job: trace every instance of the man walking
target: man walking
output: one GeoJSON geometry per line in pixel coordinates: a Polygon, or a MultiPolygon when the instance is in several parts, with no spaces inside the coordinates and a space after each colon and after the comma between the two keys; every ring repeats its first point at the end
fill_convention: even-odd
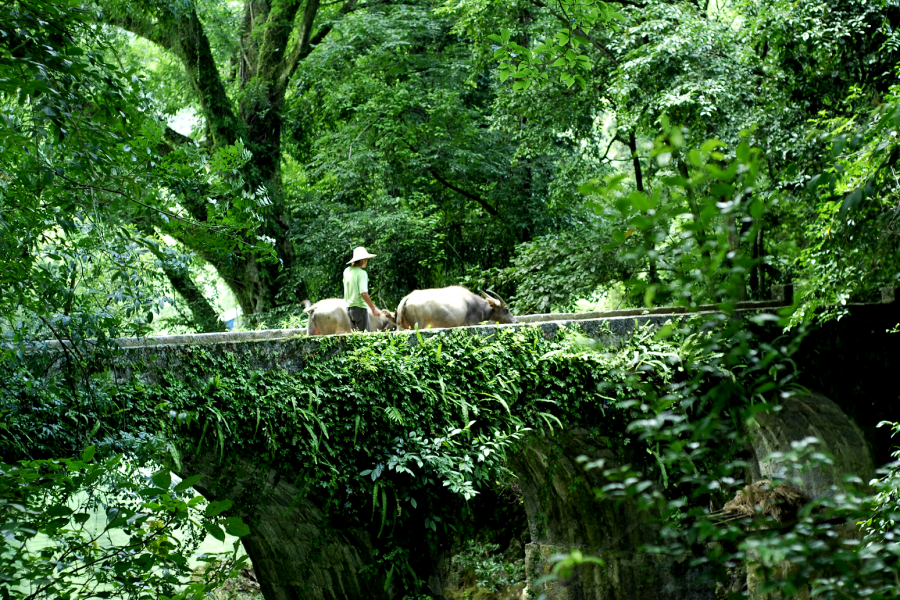
{"type": "Polygon", "coordinates": [[[343,275],[344,299],[347,303],[349,316],[353,330],[368,331],[369,320],[368,307],[375,316],[380,316],[381,312],[370,299],[368,292],[368,276],[365,270],[369,259],[377,256],[367,252],[364,247],[356,247],[353,252],[353,256],[349,262],[350,266],[345,269],[343,275]]]}

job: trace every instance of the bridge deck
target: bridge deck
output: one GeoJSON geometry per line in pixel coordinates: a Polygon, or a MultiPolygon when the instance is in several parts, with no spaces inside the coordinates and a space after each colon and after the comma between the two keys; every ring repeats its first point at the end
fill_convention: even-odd
{"type": "MultiPolygon", "coordinates": [[[[547,336],[553,336],[561,329],[577,323],[589,335],[605,331],[605,325],[617,337],[633,330],[635,323],[641,324],[650,323],[661,325],[673,317],[682,317],[697,314],[712,314],[720,311],[687,312],[683,311],[651,311],[628,310],[615,315],[594,316],[598,313],[547,315],[529,315],[517,319],[517,323],[503,325],[494,323],[452,329],[469,331],[475,334],[485,336],[490,335],[501,329],[517,329],[527,327],[540,327],[547,336]]],[[[305,329],[271,329],[267,330],[191,334],[145,337],[117,338],[116,342],[124,348],[134,348],[181,345],[193,345],[271,341],[305,338],[312,340],[319,338],[361,334],[341,334],[308,338],[305,329]]],[[[416,330],[399,330],[401,331],[365,333],[361,335],[407,335],[415,338],[416,330]]],[[[451,329],[447,328],[418,330],[421,336],[429,337],[451,329]]],[[[49,341],[50,347],[59,346],[57,341],[49,341]]]]}
{"type": "MultiPolygon", "coordinates": [[[[692,310],[682,307],[664,307],[627,309],[599,312],[538,314],[518,316],[515,324],[504,325],[492,324],[480,325],[456,329],[468,330],[479,335],[490,335],[500,328],[516,328],[530,326],[540,326],[547,337],[555,335],[558,330],[577,323],[589,335],[598,335],[608,327],[614,337],[621,337],[633,329],[636,322],[642,324],[650,322],[660,324],[673,317],[722,312],[720,305],[701,305],[692,310]]],[[[274,341],[306,337],[306,329],[271,329],[264,330],[143,337],[119,338],[115,340],[122,348],[132,348],[274,341]]],[[[789,285],[772,287],[772,301],[740,302],[734,308],[739,312],[755,311],[782,308],[791,305],[793,300],[793,287],[789,285]]],[[[416,336],[413,330],[374,334],[375,335],[405,335],[416,336]]],[[[418,332],[425,336],[435,335],[445,329],[429,329],[418,332]]],[[[54,339],[46,342],[50,348],[60,348],[60,343],[54,339]]]]}

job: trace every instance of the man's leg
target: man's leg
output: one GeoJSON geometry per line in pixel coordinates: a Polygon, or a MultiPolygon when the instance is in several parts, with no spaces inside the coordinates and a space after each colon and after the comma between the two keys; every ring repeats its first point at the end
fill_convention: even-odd
{"type": "Polygon", "coordinates": [[[368,331],[368,325],[369,317],[367,309],[356,307],[349,307],[348,312],[352,329],[356,331],[368,331]]]}

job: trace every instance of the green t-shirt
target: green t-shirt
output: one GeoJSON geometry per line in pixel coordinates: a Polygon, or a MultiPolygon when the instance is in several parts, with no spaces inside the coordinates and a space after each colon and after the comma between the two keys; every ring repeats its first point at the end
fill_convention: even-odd
{"type": "Polygon", "coordinates": [[[361,295],[363,293],[368,293],[368,276],[365,270],[354,266],[350,266],[345,269],[343,274],[344,298],[349,307],[353,307],[366,308],[367,306],[361,295]]]}

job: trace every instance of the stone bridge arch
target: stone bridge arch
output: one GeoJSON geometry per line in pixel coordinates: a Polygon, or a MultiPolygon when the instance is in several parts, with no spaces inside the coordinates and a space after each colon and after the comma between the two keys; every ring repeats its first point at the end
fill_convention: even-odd
{"type": "MultiPolygon", "coordinates": [[[[251,533],[241,541],[251,559],[267,600],[370,599],[394,599],[397,592],[381,572],[373,568],[378,544],[370,528],[339,525],[315,501],[305,497],[302,488],[291,477],[248,455],[222,461],[215,434],[210,431],[201,452],[185,451],[180,458],[179,476],[202,475],[196,489],[210,500],[231,499],[251,526],[251,533]]],[[[198,369],[198,364],[215,362],[220,357],[240,355],[246,368],[265,373],[301,373],[321,350],[323,341],[287,332],[289,337],[278,337],[272,332],[241,332],[125,341],[125,351],[115,375],[123,386],[138,379],[145,390],[171,379],[192,380],[201,385],[212,374],[198,369]],[[199,353],[207,358],[194,360],[199,353]]],[[[613,346],[641,325],[662,325],[670,315],[654,315],[635,318],[593,319],[584,321],[473,327],[459,333],[485,340],[514,331],[532,332],[550,341],[567,328],[577,326],[580,331],[613,346]]],[[[424,542],[415,549],[418,574],[434,597],[442,597],[447,556],[424,542]]],[[[617,521],[614,513],[607,513],[603,521],[594,524],[588,501],[585,497],[579,517],[584,529],[577,537],[600,532],[617,521]]],[[[523,478],[538,477],[540,460],[533,462],[525,452],[516,469],[523,478]]],[[[413,348],[427,343],[442,332],[436,330],[405,334],[413,348]]],[[[198,422],[189,431],[182,427],[178,434],[193,440],[191,447],[204,435],[198,422]]],[[[344,353],[343,340],[327,340],[325,353],[332,356],[344,353]]],[[[635,532],[618,544],[624,548],[647,539],[647,534],[635,532]]],[[[576,448],[568,442],[561,458],[570,469],[576,448]]],[[[547,541],[557,540],[557,530],[552,527],[547,541]]],[[[576,428],[565,440],[581,439],[576,428]]],[[[540,443],[541,435],[532,435],[530,443],[540,443]]],[[[560,510],[558,503],[549,503],[548,509],[560,510]]],[[[592,454],[588,449],[579,447],[578,452],[592,454]]]]}
{"type": "MultiPolygon", "coordinates": [[[[600,483],[584,473],[574,459],[580,455],[611,458],[607,444],[597,442],[584,428],[574,427],[548,435],[533,436],[511,462],[522,481],[532,542],[527,549],[529,575],[533,581],[547,570],[551,554],[575,547],[603,552],[609,565],[608,569],[586,569],[568,586],[546,586],[551,598],[559,600],[623,598],[706,598],[696,572],[688,568],[685,560],[659,558],[634,552],[654,534],[624,508],[597,506],[589,490],[600,483]]],[[[303,494],[296,481],[250,454],[224,464],[217,449],[204,447],[198,454],[184,453],[181,474],[204,476],[197,490],[213,499],[230,498],[247,509],[256,530],[243,542],[258,572],[267,600],[338,598],[394,598],[396,593],[382,572],[372,569],[377,542],[365,527],[332,527],[321,506],[303,494]],[[270,504],[264,511],[253,514],[253,501],[264,496],[270,504]]],[[[322,342],[301,337],[284,337],[284,332],[248,332],[233,334],[212,334],[164,339],[126,341],[124,354],[114,373],[123,386],[138,380],[145,390],[172,376],[203,381],[209,374],[192,362],[190,355],[200,347],[211,357],[241,355],[245,367],[265,373],[301,373],[316,352],[322,353],[322,342]]],[[[611,345],[641,324],[662,325],[671,314],[579,321],[579,328],[611,345]]],[[[568,323],[543,323],[531,325],[473,327],[465,334],[487,338],[503,331],[538,330],[545,338],[552,338],[568,323]]],[[[420,546],[420,573],[436,596],[442,593],[440,554],[420,546]]],[[[859,448],[859,428],[851,424],[836,426],[859,448]]],[[[410,346],[421,344],[441,332],[428,331],[409,335],[410,346]]],[[[342,341],[329,341],[324,353],[341,354],[342,341]]],[[[862,328],[880,327],[885,315],[881,314],[862,328]]],[[[835,398],[843,408],[855,401],[852,397],[835,398]]],[[[847,418],[839,407],[827,419],[847,418]]],[[[847,344],[845,351],[852,355],[858,350],[847,344]]],[[[859,343],[871,343],[873,338],[862,336],[859,343]]],[[[821,380],[817,389],[828,389],[821,380]]],[[[805,351],[814,357],[816,348],[805,351]]]]}

